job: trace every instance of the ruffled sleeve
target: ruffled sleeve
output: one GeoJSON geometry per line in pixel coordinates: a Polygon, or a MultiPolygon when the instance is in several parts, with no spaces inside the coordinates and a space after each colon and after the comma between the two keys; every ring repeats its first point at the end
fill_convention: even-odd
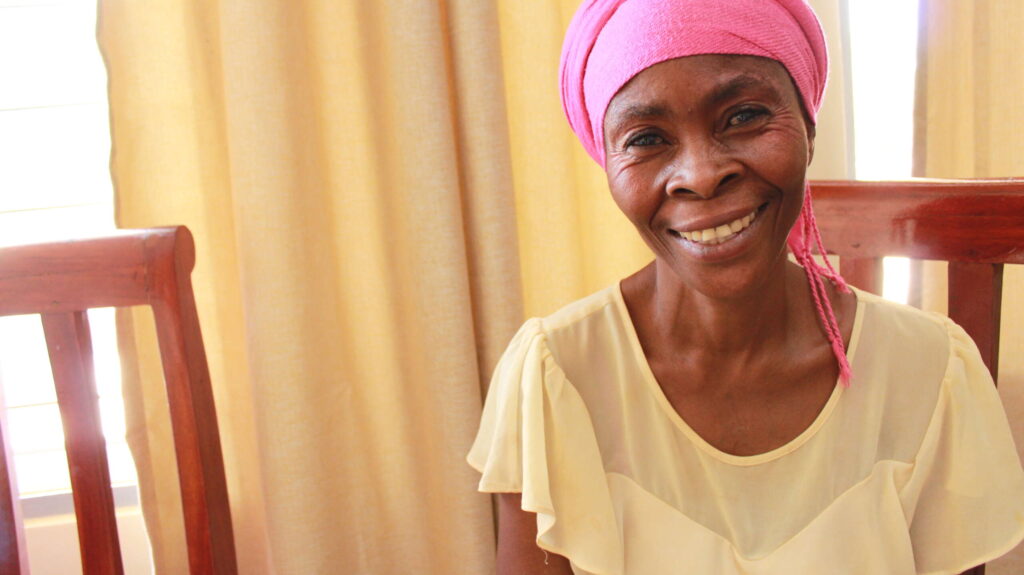
{"type": "Polygon", "coordinates": [[[1024,536],[1024,474],[997,391],[974,343],[958,325],[948,322],[951,347],[948,366],[934,413],[909,477],[900,492],[912,539],[917,574],[955,574],[1009,552],[1024,536]]]}
{"type": "Polygon", "coordinates": [[[540,320],[534,319],[527,322],[514,337],[494,373],[485,404],[477,437],[467,458],[469,463],[482,474],[478,489],[483,492],[522,492],[522,508],[537,515],[537,546],[568,558],[576,567],[597,575],[617,575],[623,571],[623,548],[619,529],[593,427],[584,402],[555,361],[547,345],[540,320]]]}

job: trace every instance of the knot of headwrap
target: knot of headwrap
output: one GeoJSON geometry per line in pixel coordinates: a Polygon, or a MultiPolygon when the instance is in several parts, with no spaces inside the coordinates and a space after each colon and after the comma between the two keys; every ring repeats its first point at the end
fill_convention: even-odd
{"type": "MultiPolygon", "coordinates": [[[[660,62],[692,55],[717,54],[758,56],[778,61],[785,68],[795,85],[808,118],[814,123],[822,103],[828,75],[828,57],[825,38],[819,20],[805,0],[584,0],[569,26],[563,47],[560,68],[560,83],[563,108],[572,128],[588,153],[603,167],[605,163],[603,129],[605,112],[614,95],[638,73],[660,62]]],[[[841,381],[848,384],[851,374],[839,328],[822,279],[829,279],[842,291],[848,291],[847,285],[826,259],[823,267],[813,259],[812,246],[825,253],[811,206],[809,187],[801,213],[788,239],[788,245],[807,274],[814,302],[827,337],[839,364],[841,381]]]]}

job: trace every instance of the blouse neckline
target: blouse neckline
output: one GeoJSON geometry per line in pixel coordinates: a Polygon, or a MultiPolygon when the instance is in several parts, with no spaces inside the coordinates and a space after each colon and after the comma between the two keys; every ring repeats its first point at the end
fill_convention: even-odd
{"type": "MultiPolygon", "coordinates": [[[[709,443],[688,425],[679,413],[674,409],[657,380],[643,351],[638,334],[631,318],[622,293],[621,281],[614,286],[613,293],[614,304],[626,329],[626,335],[635,358],[640,368],[644,382],[669,419],[691,442],[708,455],[725,463],[736,466],[754,466],[780,458],[794,451],[810,440],[829,419],[839,402],[846,388],[837,379],[830,397],[811,424],[793,439],[778,447],[763,453],[751,455],[735,455],[720,450],[709,443]]],[[[853,328],[847,351],[848,362],[853,366],[860,337],[864,310],[864,294],[851,286],[851,291],[855,296],[857,301],[853,328]]]]}

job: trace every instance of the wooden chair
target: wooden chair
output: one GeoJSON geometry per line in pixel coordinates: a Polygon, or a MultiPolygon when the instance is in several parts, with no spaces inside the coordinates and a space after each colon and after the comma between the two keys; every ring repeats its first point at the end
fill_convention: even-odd
{"type": "MultiPolygon", "coordinates": [[[[871,292],[881,293],[883,256],[899,256],[948,262],[948,314],[977,342],[983,361],[997,379],[1003,264],[1024,264],[1024,180],[979,180],[961,181],[915,180],[899,182],[811,182],[816,215],[826,247],[840,258],[840,272],[851,284],[871,292]]],[[[971,575],[984,575],[984,565],[966,572],[971,575]]]]}
{"type": "MultiPolygon", "coordinates": [[[[103,307],[151,306],[154,315],[167,392],[180,480],[190,572],[206,574],[236,574],[237,566],[221,449],[208,370],[190,279],[196,256],[191,235],[185,227],[124,231],[102,238],[13,247],[0,250],[0,315],[41,314],[63,424],[84,574],[123,574],[104,439],[101,433],[86,309],[103,307]]],[[[11,487],[12,470],[5,458],[0,463],[0,574],[27,573],[20,533],[16,520],[18,504],[11,487]]]]}

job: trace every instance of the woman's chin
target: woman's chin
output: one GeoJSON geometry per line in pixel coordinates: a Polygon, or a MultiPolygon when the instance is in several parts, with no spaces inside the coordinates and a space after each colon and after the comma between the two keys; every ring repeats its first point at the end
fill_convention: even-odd
{"type": "Polygon", "coordinates": [[[784,249],[777,254],[763,253],[751,253],[744,257],[724,258],[721,262],[713,263],[707,262],[697,265],[691,260],[658,258],[658,268],[671,274],[673,278],[667,285],[675,284],[678,289],[692,290],[714,300],[741,300],[745,298],[762,298],[774,281],[785,281],[786,275],[785,263],[786,259],[784,249]]]}
{"type": "Polygon", "coordinates": [[[731,299],[760,296],[772,281],[783,279],[785,275],[786,237],[779,231],[778,218],[779,202],[771,201],[761,206],[747,225],[729,230],[720,236],[716,233],[710,239],[705,235],[709,230],[695,236],[692,232],[664,231],[661,240],[655,249],[659,268],[672,273],[679,281],[679,288],[694,290],[712,299],[731,299]]]}

